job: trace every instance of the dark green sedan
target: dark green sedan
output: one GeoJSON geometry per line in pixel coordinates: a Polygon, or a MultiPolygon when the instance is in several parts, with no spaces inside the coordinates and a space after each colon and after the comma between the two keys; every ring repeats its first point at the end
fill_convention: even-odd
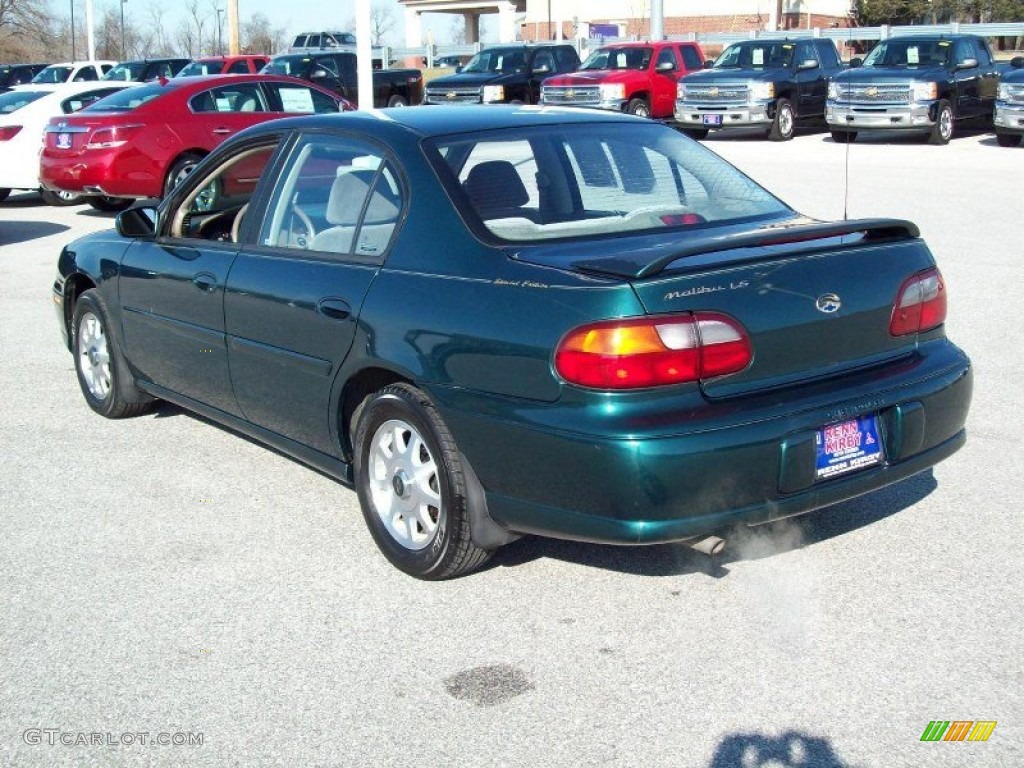
{"type": "Polygon", "coordinates": [[[525,533],[618,545],[684,541],[714,553],[722,543],[715,535],[739,523],[756,524],[813,510],[889,485],[929,468],[963,446],[972,384],[970,361],[944,334],[947,287],[915,225],[891,218],[823,223],[801,216],[701,145],[666,126],[624,115],[530,107],[440,107],[287,119],[248,129],[216,150],[159,205],[122,212],[115,231],[83,237],[62,250],[54,292],[57,314],[88,406],[111,419],[141,414],[159,400],[171,401],[255,438],[355,487],[372,537],[393,565],[419,578],[444,579],[479,568],[495,550],[525,533]]]}

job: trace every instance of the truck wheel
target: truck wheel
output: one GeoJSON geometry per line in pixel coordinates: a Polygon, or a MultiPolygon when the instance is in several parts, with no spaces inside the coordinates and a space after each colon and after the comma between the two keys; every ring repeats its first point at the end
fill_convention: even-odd
{"type": "Polygon", "coordinates": [[[954,120],[952,108],[950,104],[947,100],[941,100],[938,104],[936,110],[936,120],[928,138],[929,143],[937,145],[947,145],[952,137],[954,120]]]}
{"type": "Polygon", "coordinates": [[[709,129],[683,129],[683,133],[689,137],[696,140],[702,140],[706,138],[709,132],[709,129]]]}
{"type": "Polygon", "coordinates": [[[642,98],[634,98],[629,101],[627,108],[628,113],[641,117],[650,118],[650,108],[646,100],[642,98]]]}
{"type": "Polygon", "coordinates": [[[833,129],[831,132],[832,141],[843,144],[848,143],[853,143],[856,139],[857,135],[857,131],[851,131],[837,130],[833,129]]]}
{"type": "Polygon", "coordinates": [[[791,103],[787,99],[781,98],[776,102],[775,116],[769,132],[769,138],[773,141],[787,141],[793,138],[795,127],[795,117],[791,103]]]}
{"type": "Polygon", "coordinates": [[[1023,138],[1021,134],[1005,133],[997,133],[996,136],[997,143],[1002,147],[1015,147],[1020,145],[1023,138]]]}
{"type": "Polygon", "coordinates": [[[408,101],[402,96],[397,94],[390,97],[387,106],[390,108],[397,108],[404,107],[408,106],[408,101]]]}

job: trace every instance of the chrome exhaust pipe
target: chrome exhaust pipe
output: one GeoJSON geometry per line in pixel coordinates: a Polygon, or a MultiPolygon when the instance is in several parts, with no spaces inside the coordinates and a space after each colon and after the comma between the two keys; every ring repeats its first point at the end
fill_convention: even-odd
{"type": "Polygon", "coordinates": [[[695,550],[709,556],[717,556],[724,550],[725,544],[725,540],[716,536],[709,536],[704,538],[692,541],[686,542],[686,544],[695,550]]]}

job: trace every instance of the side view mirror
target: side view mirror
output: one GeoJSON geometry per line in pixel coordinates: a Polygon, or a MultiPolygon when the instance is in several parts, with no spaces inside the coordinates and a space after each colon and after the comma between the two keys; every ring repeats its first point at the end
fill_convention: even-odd
{"type": "Polygon", "coordinates": [[[976,58],[966,58],[957,64],[957,69],[962,70],[976,68],[980,65],[976,58]]]}
{"type": "Polygon", "coordinates": [[[714,60],[705,60],[703,63],[702,67],[705,69],[709,69],[713,68],[714,64],[714,60]]]}
{"type": "Polygon", "coordinates": [[[666,62],[661,62],[657,64],[655,70],[658,72],[670,72],[676,69],[675,63],[668,61],[666,62]]]}
{"type": "Polygon", "coordinates": [[[539,75],[547,74],[551,72],[551,68],[549,64],[543,63],[534,68],[534,74],[539,75]]]}
{"type": "Polygon", "coordinates": [[[1024,57],[1019,56],[1011,59],[1010,66],[1014,68],[1024,68],[1024,57]]]}
{"type": "Polygon", "coordinates": [[[322,68],[315,68],[310,74],[311,79],[325,78],[328,74],[326,70],[322,68]]]}
{"type": "Polygon", "coordinates": [[[861,67],[863,64],[863,59],[859,57],[855,57],[850,60],[849,65],[850,68],[853,69],[861,67]]]}
{"type": "Polygon", "coordinates": [[[806,59],[800,62],[798,66],[798,70],[807,70],[817,68],[819,64],[818,60],[812,58],[810,59],[806,59]]]}
{"type": "Polygon", "coordinates": [[[115,228],[118,234],[127,238],[142,238],[154,236],[157,229],[158,215],[156,206],[140,206],[127,209],[119,213],[115,220],[115,228]]]}

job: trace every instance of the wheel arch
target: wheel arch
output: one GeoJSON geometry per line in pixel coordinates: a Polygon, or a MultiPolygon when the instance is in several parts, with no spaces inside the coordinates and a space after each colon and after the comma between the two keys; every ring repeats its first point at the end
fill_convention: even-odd
{"type": "Polygon", "coordinates": [[[354,452],[353,439],[353,428],[358,420],[358,409],[368,396],[391,384],[405,383],[416,386],[411,377],[387,368],[374,366],[364,368],[349,377],[342,388],[339,398],[337,411],[338,435],[342,451],[347,461],[351,461],[354,452]]]}
{"type": "Polygon", "coordinates": [[[77,301],[83,292],[97,287],[96,283],[89,277],[79,272],[75,272],[69,275],[65,280],[63,288],[63,323],[69,350],[72,344],[71,340],[72,332],[71,326],[77,301]]]}
{"type": "Polygon", "coordinates": [[[200,160],[210,154],[210,151],[199,147],[192,147],[180,151],[168,162],[164,170],[162,185],[166,185],[171,169],[183,158],[190,155],[198,157],[200,160]]]}

